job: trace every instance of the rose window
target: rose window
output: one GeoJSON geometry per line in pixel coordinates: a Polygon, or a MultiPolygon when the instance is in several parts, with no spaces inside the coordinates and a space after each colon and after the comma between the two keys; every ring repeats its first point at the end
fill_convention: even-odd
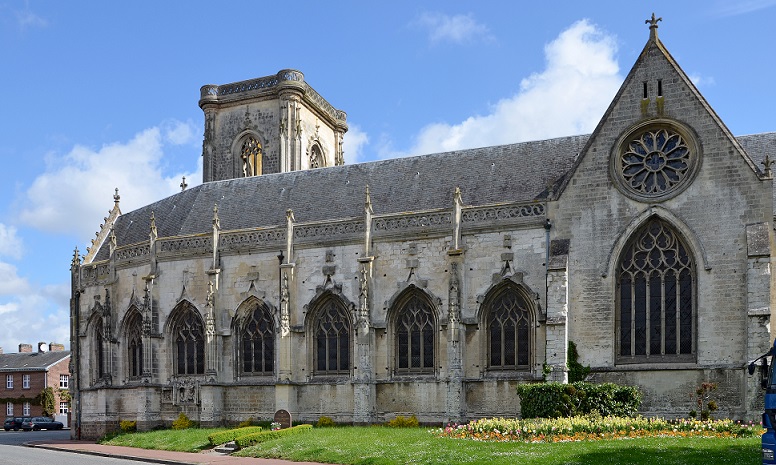
{"type": "Polygon", "coordinates": [[[681,134],[666,128],[659,128],[640,132],[636,138],[631,138],[622,149],[619,161],[619,170],[624,184],[627,189],[636,194],[648,197],[655,197],[664,195],[672,191],[690,177],[694,154],[692,150],[681,134]]]}

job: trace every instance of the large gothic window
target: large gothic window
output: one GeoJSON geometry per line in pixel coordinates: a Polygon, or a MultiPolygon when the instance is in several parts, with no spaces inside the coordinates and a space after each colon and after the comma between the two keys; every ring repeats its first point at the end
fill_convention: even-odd
{"type": "Polygon", "coordinates": [[[695,356],[695,266],[693,258],[684,242],[668,224],[656,218],[650,220],[634,237],[623,252],[619,262],[616,278],[618,287],[617,306],[618,363],[693,361],[695,356]]]}
{"type": "Polygon", "coordinates": [[[395,350],[396,360],[396,373],[434,373],[435,323],[435,314],[431,304],[419,291],[410,291],[408,295],[399,301],[396,319],[396,328],[395,332],[396,340],[395,350]]]}
{"type": "Polygon", "coordinates": [[[242,322],[239,332],[240,336],[240,349],[241,371],[245,374],[272,375],[274,371],[275,347],[275,338],[274,323],[270,312],[266,305],[255,303],[242,322]]]}
{"type": "Polygon", "coordinates": [[[171,329],[171,334],[173,341],[174,363],[175,367],[174,372],[179,375],[204,374],[204,330],[202,320],[195,308],[187,303],[182,306],[178,308],[171,329]]]}
{"type": "Polygon", "coordinates": [[[142,334],[142,318],[139,312],[133,309],[127,319],[126,326],[127,358],[128,372],[130,378],[138,378],[142,376],[143,370],[143,357],[142,334]]]}
{"type": "Polygon", "coordinates": [[[313,169],[323,167],[325,166],[325,162],[322,151],[320,146],[317,142],[312,145],[310,152],[310,168],[313,169]]]}
{"type": "Polygon", "coordinates": [[[327,297],[315,308],[315,316],[313,327],[315,343],[314,365],[317,374],[350,374],[351,328],[349,315],[345,305],[337,297],[327,297]]]}
{"type": "Polygon", "coordinates": [[[253,136],[249,136],[245,138],[240,147],[240,153],[243,166],[242,170],[245,177],[262,175],[262,147],[260,142],[253,136]]]}
{"type": "Polygon", "coordinates": [[[526,370],[530,368],[531,341],[531,313],[527,302],[514,284],[505,284],[493,290],[486,298],[483,310],[483,314],[488,337],[488,368],[494,370],[526,370]]]}

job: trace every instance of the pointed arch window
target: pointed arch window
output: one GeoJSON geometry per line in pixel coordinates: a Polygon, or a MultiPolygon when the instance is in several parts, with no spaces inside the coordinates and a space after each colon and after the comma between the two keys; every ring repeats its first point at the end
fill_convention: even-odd
{"type": "Polygon", "coordinates": [[[313,169],[323,167],[325,166],[325,162],[322,151],[320,146],[317,142],[312,145],[310,152],[310,168],[313,169]]]}
{"type": "Polygon", "coordinates": [[[515,285],[504,285],[492,291],[485,301],[483,311],[488,341],[488,368],[492,370],[526,370],[530,368],[532,340],[532,314],[528,303],[515,285]]]}
{"type": "Polygon", "coordinates": [[[693,362],[696,354],[695,337],[696,332],[695,263],[688,247],[672,227],[658,218],[653,218],[637,232],[622,254],[618,265],[617,276],[617,332],[618,340],[617,363],[636,363],[649,361],[680,362],[693,362]]]}
{"type": "Polygon", "coordinates": [[[143,371],[143,356],[142,333],[142,316],[134,309],[127,320],[126,340],[127,338],[127,356],[128,374],[130,379],[142,377],[143,371]]]}
{"type": "Polygon", "coordinates": [[[313,326],[315,343],[314,359],[315,373],[320,374],[335,374],[344,375],[350,373],[351,359],[351,324],[346,306],[341,300],[335,297],[329,297],[324,299],[316,309],[313,326]]]}
{"type": "Polygon", "coordinates": [[[262,174],[262,145],[254,136],[247,136],[241,144],[240,153],[242,164],[242,169],[244,177],[258,176],[262,174]]]}
{"type": "Polygon", "coordinates": [[[434,373],[435,331],[436,323],[435,314],[430,302],[418,295],[418,292],[411,292],[409,296],[401,301],[397,312],[396,323],[396,339],[395,343],[396,365],[396,372],[401,374],[418,373],[434,373]]]}
{"type": "Polygon", "coordinates": [[[275,344],[275,333],[273,317],[265,304],[256,303],[247,314],[241,324],[240,333],[240,351],[241,371],[245,374],[270,375],[274,374],[275,344]]]}
{"type": "Polygon", "coordinates": [[[104,347],[103,328],[103,321],[101,317],[96,317],[93,324],[94,326],[94,359],[96,362],[96,367],[93,368],[97,379],[101,379],[107,375],[107,371],[104,347]]]}
{"type": "Polygon", "coordinates": [[[182,308],[180,308],[172,326],[171,333],[173,341],[174,363],[175,367],[174,372],[179,375],[204,374],[204,329],[202,320],[197,311],[190,305],[186,305],[182,308]]]}

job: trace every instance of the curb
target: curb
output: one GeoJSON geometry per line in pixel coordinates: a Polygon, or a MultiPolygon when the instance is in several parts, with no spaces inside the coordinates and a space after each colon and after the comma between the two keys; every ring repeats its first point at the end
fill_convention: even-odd
{"type": "Polygon", "coordinates": [[[116,454],[112,454],[95,451],[74,449],[67,449],[45,444],[24,443],[24,447],[38,448],[48,450],[58,451],[110,458],[114,458],[137,461],[151,463],[170,465],[190,465],[194,462],[184,462],[155,458],[116,454]]]}

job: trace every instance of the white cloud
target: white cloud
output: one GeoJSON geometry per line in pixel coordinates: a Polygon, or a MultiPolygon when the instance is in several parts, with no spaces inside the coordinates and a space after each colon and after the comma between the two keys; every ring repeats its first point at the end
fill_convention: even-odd
{"type": "Polygon", "coordinates": [[[0,296],[7,295],[12,295],[23,294],[30,291],[30,287],[27,280],[18,276],[16,267],[11,264],[0,262],[0,296]]]}
{"type": "Polygon", "coordinates": [[[343,147],[345,162],[347,164],[351,164],[358,163],[364,160],[363,148],[369,143],[368,135],[357,126],[350,123],[348,131],[344,136],[343,141],[343,147]]]}
{"type": "Polygon", "coordinates": [[[489,41],[494,39],[489,30],[485,25],[476,21],[471,14],[467,15],[460,15],[451,16],[440,13],[433,13],[427,12],[420,15],[415,22],[415,23],[428,30],[429,40],[433,43],[446,42],[463,43],[481,40],[489,41]]]}
{"type": "MultiPolygon", "coordinates": [[[[472,116],[457,124],[439,123],[432,124],[421,130],[410,153],[415,154],[430,153],[587,133],[591,132],[605,111],[623,80],[615,56],[617,48],[613,37],[603,32],[585,19],[574,24],[545,47],[546,67],[542,72],[533,74],[521,81],[519,91],[515,96],[503,99],[493,106],[489,114],[472,116]]],[[[391,151],[392,156],[401,155],[391,151]]]]}
{"type": "Polygon", "coordinates": [[[45,27],[49,24],[45,19],[39,16],[32,12],[29,8],[29,2],[25,2],[25,9],[23,10],[15,11],[16,15],[17,23],[22,30],[32,27],[36,27],[41,28],[45,27]]]}
{"type": "Polygon", "coordinates": [[[0,224],[0,256],[6,256],[18,259],[23,255],[23,244],[21,238],[17,236],[17,231],[15,227],[11,226],[7,226],[1,223],[0,224]]]}
{"type": "Polygon", "coordinates": [[[716,15],[724,17],[741,15],[755,12],[764,9],[776,6],[776,0],[740,0],[733,2],[726,0],[723,2],[717,2],[714,11],[716,15]]]}
{"type": "MultiPolygon", "coordinates": [[[[24,195],[20,217],[23,223],[48,232],[61,233],[74,233],[84,240],[94,234],[113,205],[114,188],[118,187],[121,198],[120,209],[127,212],[180,191],[181,176],[185,175],[190,186],[196,185],[196,180],[201,179],[201,161],[198,173],[177,173],[167,177],[162,172],[162,162],[164,158],[164,140],[161,128],[155,127],[140,132],[129,142],[106,145],[98,150],[76,145],[66,156],[49,156],[45,173],[36,178],[24,195]]],[[[178,141],[185,139],[185,130],[174,129],[184,126],[171,124],[172,132],[179,135],[178,141]]]]}
{"type": "Polygon", "coordinates": [[[189,144],[195,141],[197,134],[197,127],[192,121],[182,122],[178,120],[169,120],[162,123],[161,127],[163,131],[165,140],[174,145],[184,145],[189,144]]]}
{"type": "Polygon", "coordinates": [[[693,83],[697,87],[707,87],[712,86],[716,84],[714,77],[705,77],[698,74],[692,74],[688,76],[693,83]]]}

